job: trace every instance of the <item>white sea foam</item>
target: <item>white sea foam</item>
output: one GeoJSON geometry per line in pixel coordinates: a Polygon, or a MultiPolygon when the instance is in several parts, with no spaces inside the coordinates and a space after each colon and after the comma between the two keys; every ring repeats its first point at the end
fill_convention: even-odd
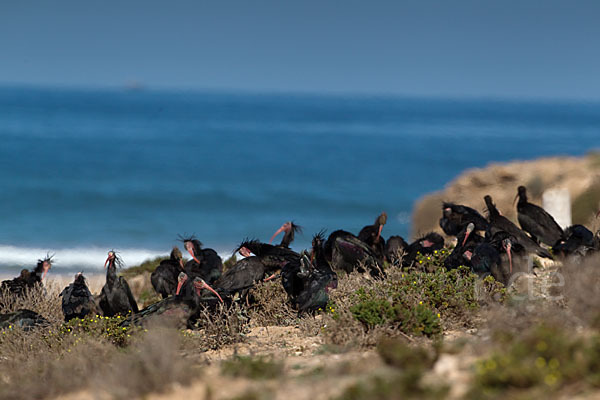
{"type": "MultiPolygon", "coordinates": [[[[87,270],[94,269],[102,270],[107,254],[108,249],[95,247],[87,248],[76,248],[54,249],[0,245],[0,265],[7,266],[29,268],[36,264],[37,260],[45,257],[47,253],[54,254],[54,259],[53,268],[59,269],[64,268],[71,269],[80,267],[87,270]]],[[[146,260],[165,254],[156,251],[145,249],[115,249],[122,259],[126,266],[131,266],[136,265],[146,260]]]]}
{"type": "MultiPolygon", "coordinates": [[[[107,256],[107,252],[111,249],[96,247],[55,249],[30,247],[22,247],[6,245],[0,245],[0,267],[13,267],[10,269],[32,268],[36,264],[38,259],[44,258],[48,254],[54,254],[53,270],[61,269],[72,270],[79,269],[89,271],[97,270],[102,271],[107,256]]],[[[124,249],[114,248],[123,261],[125,267],[135,266],[147,260],[160,256],[166,256],[168,253],[147,249],[124,249]]],[[[224,261],[232,255],[226,251],[217,251],[224,261]]]]}

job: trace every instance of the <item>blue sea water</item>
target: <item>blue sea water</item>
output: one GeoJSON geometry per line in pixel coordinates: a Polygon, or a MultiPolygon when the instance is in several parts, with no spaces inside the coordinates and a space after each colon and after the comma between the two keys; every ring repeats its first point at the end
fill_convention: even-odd
{"type": "Polygon", "coordinates": [[[357,231],[385,210],[390,215],[383,234],[410,235],[410,215],[414,203],[421,195],[439,189],[465,169],[493,162],[553,155],[581,155],[600,145],[600,103],[430,99],[414,98],[107,90],[85,90],[0,87],[0,262],[4,268],[30,266],[48,251],[56,253],[56,269],[101,269],[107,249],[122,251],[125,263],[132,265],[151,255],[168,253],[180,234],[195,234],[205,245],[227,255],[244,237],[255,237],[266,241],[284,221],[293,220],[305,228],[293,246],[298,250],[309,245],[311,235],[322,229],[357,231]]]}

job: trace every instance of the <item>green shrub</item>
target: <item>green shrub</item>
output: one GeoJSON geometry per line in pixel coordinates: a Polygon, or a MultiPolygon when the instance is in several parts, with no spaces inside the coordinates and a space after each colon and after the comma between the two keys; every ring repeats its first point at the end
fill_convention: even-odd
{"type": "Polygon", "coordinates": [[[350,310],[353,316],[368,327],[373,327],[377,325],[381,325],[391,320],[395,320],[396,314],[392,305],[386,299],[378,298],[374,292],[367,293],[362,287],[355,293],[359,300],[356,304],[350,307],[350,310]]]}
{"type": "MultiPolygon", "coordinates": [[[[439,267],[432,272],[417,270],[403,271],[394,267],[388,269],[386,279],[366,281],[358,276],[351,275],[341,280],[338,289],[333,294],[324,314],[332,320],[325,329],[333,344],[342,345],[353,344],[350,335],[354,335],[359,341],[366,342],[360,331],[367,335],[391,334],[398,330],[406,334],[431,337],[439,336],[443,331],[444,325],[458,324],[462,326],[471,324],[474,319],[474,313],[480,307],[476,291],[477,277],[466,268],[449,271],[439,267]],[[351,325],[351,319],[360,323],[361,328],[351,325]]],[[[445,255],[440,251],[440,255],[434,254],[429,261],[440,263],[445,255]]]]}
{"type": "Polygon", "coordinates": [[[118,346],[126,346],[129,342],[133,332],[141,330],[132,326],[128,327],[121,327],[120,325],[126,317],[117,316],[115,317],[105,317],[97,315],[93,316],[88,316],[82,319],[75,318],[64,324],[60,328],[55,334],[60,335],[71,335],[74,337],[90,336],[96,338],[103,338],[118,346]]]}
{"type": "Polygon", "coordinates": [[[169,259],[169,256],[160,256],[152,259],[145,260],[141,264],[127,268],[121,271],[120,274],[126,278],[130,278],[141,274],[145,272],[152,273],[160,263],[161,261],[169,259]]]}
{"type": "Polygon", "coordinates": [[[352,385],[346,389],[338,399],[342,400],[365,399],[377,399],[386,400],[411,398],[420,399],[444,399],[447,393],[447,387],[428,384],[423,384],[422,379],[425,372],[434,366],[435,356],[425,348],[417,346],[410,346],[400,341],[387,339],[379,343],[377,347],[378,352],[387,365],[396,369],[390,376],[373,376],[366,380],[352,385]]]}
{"type": "Polygon", "coordinates": [[[433,254],[424,255],[418,252],[415,260],[417,262],[414,264],[424,271],[428,272],[432,272],[440,268],[444,268],[444,262],[450,253],[451,250],[445,248],[438,250],[434,250],[433,254]]]}
{"type": "Polygon", "coordinates": [[[251,379],[273,379],[282,375],[283,371],[283,364],[281,363],[265,357],[259,357],[237,356],[229,360],[223,362],[221,369],[223,374],[238,377],[243,377],[251,379]]]}
{"type": "Polygon", "coordinates": [[[400,340],[396,339],[384,339],[377,344],[377,352],[386,364],[396,368],[405,369],[412,369],[416,368],[420,370],[424,370],[433,367],[436,357],[432,352],[422,347],[416,346],[411,346],[400,340]]]}
{"type": "Polygon", "coordinates": [[[600,337],[596,334],[590,337],[574,336],[570,330],[557,326],[542,323],[534,326],[523,332],[496,332],[495,339],[498,349],[489,356],[477,362],[475,366],[475,378],[469,397],[474,399],[491,398],[505,398],[508,393],[516,392],[525,397],[547,393],[554,393],[561,388],[572,385],[600,387],[600,337]]]}

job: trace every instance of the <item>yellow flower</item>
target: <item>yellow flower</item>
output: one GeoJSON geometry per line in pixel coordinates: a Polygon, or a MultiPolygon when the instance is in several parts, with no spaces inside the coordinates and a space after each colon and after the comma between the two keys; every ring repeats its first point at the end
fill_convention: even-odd
{"type": "Polygon", "coordinates": [[[556,384],[558,379],[558,377],[554,374],[548,374],[544,379],[544,381],[547,385],[552,386],[556,384]]]}
{"type": "Polygon", "coordinates": [[[546,350],[548,346],[547,345],[544,341],[537,342],[536,349],[541,352],[546,350]]]}
{"type": "Polygon", "coordinates": [[[540,368],[540,369],[545,367],[546,365],[546,360],[542,357],[538,357],[535,362],[536,367],[540,368]]]}
{"type": "Polygon", "coordinates": [[[495,361],[493,360],[489,360],[485,362],[485,365],[486,369],[490,370],[494,370],[496,367],[497,366],[495,361]]]}

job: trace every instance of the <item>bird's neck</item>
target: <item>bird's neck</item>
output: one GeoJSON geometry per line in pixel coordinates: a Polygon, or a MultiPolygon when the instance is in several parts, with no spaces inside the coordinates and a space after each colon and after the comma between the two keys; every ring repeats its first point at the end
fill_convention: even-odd
{"type": "Polygon", "coordinates": [[[528,203],[528,200],[527,195],[523,194],[521,194],[520,196],[519,194],[518,205],[523,205],[528,203]]]}
{"type": "Polygon", "coordinates": [[[293,230],[290,229],[290,230],[285,233],[280,244],[280,246],[288,248],[289,246],[294,239],[294,235],[293,230]]]}
{"type": "Polygon", "coordinates": [[[107,273],[106,278],[107,282],[113,283],[112,282],[116,281],[117,278],[116,269],[113,263],[111,263],[107,268],[107,273]]]}

